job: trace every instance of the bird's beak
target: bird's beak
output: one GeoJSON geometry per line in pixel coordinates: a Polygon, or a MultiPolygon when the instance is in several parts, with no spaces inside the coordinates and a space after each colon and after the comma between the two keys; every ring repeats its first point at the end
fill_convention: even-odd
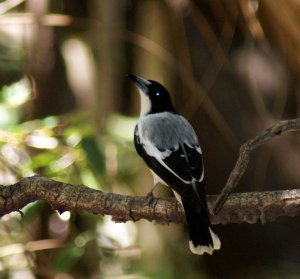
{"type": "Polygon", "coordinates": [[[143,78],[136,76],[132,74],[127,75],[129,76],[129,77],[137,87],[140,91],[142,91],[146,96],[148,93],[148,89],[149,91],[148,87],[151,83],[151,82],[143,78]]]}

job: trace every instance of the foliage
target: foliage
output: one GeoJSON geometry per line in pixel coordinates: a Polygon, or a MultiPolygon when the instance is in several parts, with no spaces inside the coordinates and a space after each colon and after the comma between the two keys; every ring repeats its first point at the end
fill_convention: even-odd
{"type": "MultiPolygon", "coordinates": [[[[0,2],[0,184],[11,184],[22,177],[36,173],[74,184],[82,184],[106,191],[144,195],[152,185],[151,177],[133,150],[132,136],[135,119],[127,116],[138,114],[138,97],[130,88],[125,75],[130,72],[164,83],[170,90],[176,107],[193,125],[199,137],[203,152],[208,193],[218,193],[226,181],[237,156],[240,144],[281,119],[293,119],[299,110],[300,35],[299,1],[211,1],[189,0],[167,1],[125,1],[5,0],[0,2]]],[[[23,209],[23,218],[19,212],[2,218],[0,224],[0,278],[53,278],[57,279],[86,278],[254,278],[299,278],[299,224],[293,219],[266,225],[229,225],[216,228],[222,240],[222,249],[212,257],[195,257],[189,252],[186,238],[181,226],[156,226],[148,222],[113,224],[107,217],[89,215],[78,212],[69,212],[59,215],[43,202],[36,202],[23,209]]],[[[240,186],[241,191],[283,190],[300,184],[298,136],[288,136],[283,139],[255,152],[240,186]]],[[[165,195],[165,188],[159,188],[157,195],[165,195]]]]}
{"type": "MultiPolygon", "coordinates": [[[[3,88],[0,93],[2,112],[0,139],[1,184],[7,184],[29,175],[38,174],[54,178],[65,182],[88,185],[97,189],[107,190],[107,181],[113,182],[114,187],[132,181],[137,164],[137,158],[133,149],[131,137],[120,137],[119,127],[121,126],[128,131],[133,131],[134,120],[124,117],[115,115],[108,120],[110,128],[99,137],[96,137],[89,120],[90,115],[82,111],[77,111],[59,116],[50,116],[40,119],[22,122],[22,109],[30,97],[30,93],[24,93],[27,89],[24,85],[24,80],[3,88]],[[16,117],[10,117],[15,111],[16,117]],[[15,101],[18,106],[13,106],[15,101]]],[[[77,214],[72,217],[66,214],[58,215],[52,211],[49,221],[49,236],[61,241],[57,251],[51,258],[53,258],[53,271],[60,273],[70,273],[86,252],[86,248],[92,241],[98,248],[100,252],[103,248],[103,255],[97,256],[107,258],[114,257],[114,263],[119,256],[115,255],[114,249],[120,245],[120,234],[115,240],[109,238],[113,225],[108,220],[104,223],[111,227],[106,232],[106,237],[104,241],[100,232],[102,228],[102,218],[77,214]],[[72,223],[74,219],[89,219],[90,224],[84,230],[76,232],[72,223]],[[98,226],[99,233],[93,233],[90,229],[98,226]],[[102,241],[108,242],[109,248],[104,247],[102,241]]],[[[37,202],[25,207],[22,218],[17,214],[5,217],[6,221],[0,223],[2,234],[0,253],[0,263],[2,267],[0,278],[6,278],[7,274],[20,268],[20,262],[10,265],[7,261],[11,262],[16,253],[24,256],[22,262],[23,267],[30,270],[34,269],[35,263],[35,251],[43,248],[25,248],[35,232],[30,228],[39,218],[46,205],[42,202],[37,202]],[[11,245],[18,245],[23,248],[18,251],[11,245]],[[9,250],[6,256],[5,249],[9,250]]],[[[126,233],[128,227],[124,226],[122,233],[126,233]]],[[[47,249],[56,249],[51,247],[51,238],[47,249]]]]}

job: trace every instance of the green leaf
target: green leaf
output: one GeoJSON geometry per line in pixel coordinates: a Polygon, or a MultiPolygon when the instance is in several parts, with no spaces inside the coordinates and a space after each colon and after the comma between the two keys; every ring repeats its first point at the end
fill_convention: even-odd
{"type": "Polygon", "coordinates": [[[84,253],[84,247],[72,246],[73,247],[69,247],[62,249],[60,249],[59,253],[55,259],[53,265],[55,271],[60,272],[67,271],[81,258],[84,253]]]}
{"type": "Polygon", "coordinates": [[[21,221],[23,224],[27,222],[40,213],[42,209],[45,205],[45,202],[43,201],[37,201],[28,205],[24,208],[22,209],[23,215],[21,221]]]}
{"type": "Polygon", "coordinates": [[[106,171],[105,166],[105,155],[102,149],[96,141],[95,138],[90,136],[91,137],[84,137],[81,142],[82,149],[83,149],[86,155],[87,160],[93,171],[94,171],[101,176],[103,176],[104,175],[106,171]]]}
{"type": "Polygon", "coordinates": [[[51,163],[59,159],[61,155],[57,154],[56,154],[51,151],[47,152],[43,152],[36,155],[32,157],[32,161],[30,163],[29,168],[33,170],[43,167],[48,167],[50,163],[51,163]]]}

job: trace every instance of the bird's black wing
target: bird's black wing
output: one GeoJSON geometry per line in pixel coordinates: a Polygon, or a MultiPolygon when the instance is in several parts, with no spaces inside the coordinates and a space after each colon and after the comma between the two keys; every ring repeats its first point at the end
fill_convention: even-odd
{"type": "Polygon", "coordinates": [[[140,141],[140,137],[138,131],[138,127],[136,127],[134,140],[136,149],[138,153],[144,160],[150,169],[157,175],[167,184],[180,195],[183,200],[185,201],[198,212],[202,209],[206,207],[206,199],[204,186],[203,171],[203,165],[201,151],[199,145],[196,143],[193,145],[185,143],[178,144],[177,148],[167,148],[163,149],[150,142],[144,143],[140,141]]]}

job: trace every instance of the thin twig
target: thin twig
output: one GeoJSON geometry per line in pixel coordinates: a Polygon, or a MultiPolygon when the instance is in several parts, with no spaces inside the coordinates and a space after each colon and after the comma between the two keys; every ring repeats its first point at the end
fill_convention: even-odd
{"type": "Polygon", "coordinates": [[[298,119],[294,119],[283,121],[281,121],[276,124],[265,130],[260,134],[253,138],[248,141],[241,146],[239,156],[235,166],[230,175],[225,186],[222,191],[218,197],[213,209],[213,214],[218,214],[231,193],[235,189],[246,170],[249,162],[250,157],[250,153],[255,149],[261,145],[267,143],[275,137],[281,135],[286,132],[295,131],[300,130],[300,118],[296,118],[298,119]]]}

